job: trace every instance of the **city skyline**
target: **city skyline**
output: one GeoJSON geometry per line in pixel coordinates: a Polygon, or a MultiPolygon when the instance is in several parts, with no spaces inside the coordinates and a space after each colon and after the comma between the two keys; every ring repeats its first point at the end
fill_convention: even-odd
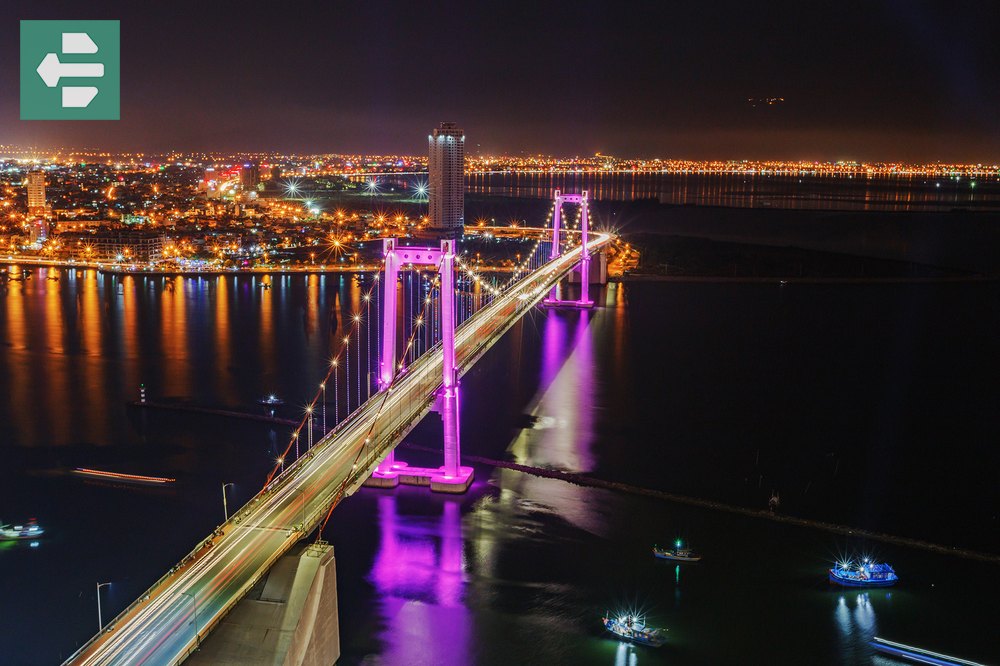
{"type": "Polygon", "coordinates": [[[1000,0],[572,2],[97,2],[9,0],[0,29],[0,191],[0,441],[5,459],[0,499],[4,664],[82,666],[272,663],[409,665],[878,663],[883,658],[978,666],[996,658],[995,600],[1000,588],[1000,417],[995,407],[1000,366],[1000,84],[1000,0]]]}
{"type": "MultiPolygon", "coordinates": [[[[640,157],[625,155],[607,155],[599,152],[591,155],[515,154],[510,153],[465,155],[466,173],[486,172],[492,169],[532,172],[545,171],[599,171],[603,170],[678,173],[686,172],[787,174],[810,173],[821,175],[836,173],[869,173],[873,175],[993,175],[1000,172],[1000,160],[982,161],[830,160],[780,159],[689,159],[682,157],[640,157]]],[[[86,148],[59,147],[50,149],[34,146],[25,147],[0,144],[0,160],[43,165],[71,164],[79,161],[112,164],[155,164],[175,162],[187,164],[230,165],[253,163],[264,165],[287,162],[314,161],[307,169],[328,174],[362,174],[386,166],[405,171],[426,171],[429,166],[427,153],[405,154],[325,152],[319,153],[283,153],[271,150],[253,151],[206,150],[202,151],[115,151],[86,148]],[[331,170],[331,164],[314,163],[321,160],[351,164],[349,168],[331,170]]]]}
{"type": "MultiPolygon", "coordinates": [[[[703,6],[680,5],[616,13],[597,3],[568,13],[557,7],[506,7],[502,14],[476,7],[430,12],[419,6],[371,5],[309,8],[311,20],[303,25],[295,12],[230,11],[213,5],[193,11],[106,3],[89,18],[119,19],[122,26],[122,120],[88,122],[18,121],[16,93],[0,99],[0,143],[54,147],[91,145],[113,150],[273,150],[292,152],[368,151],[420,154],[420,137],[442,118],[453,118],[469,131],[467,154],[625,154],[639,157],[674,156],[695,159],[765,159],[995,162],[1000,150],[1000,132],[992,121],[1000,96],[990,74],[999,66],[990,31],[1000,8],[983,3],[839,4],[835,8],[781,4],[762,9],[726,2],[703,6]],[[426,40],[437,29],[449,40],[426,40]],[[447,78],[431,73],[450,66],[447,78]]],[[[11,13],[20,20],[79,17],[77,6],[57,1],[44,5],[16,2],[11,13]]],[[[0,87],[17,90],[16,20],[4,25],[0,87]]]]}

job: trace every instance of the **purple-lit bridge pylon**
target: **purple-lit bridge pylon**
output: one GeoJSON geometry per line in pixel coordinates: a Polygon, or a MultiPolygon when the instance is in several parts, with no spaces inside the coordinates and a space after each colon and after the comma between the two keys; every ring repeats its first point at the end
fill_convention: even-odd
{"type": "MultiPolygon", "coordinates": [[[[183,662],[284,553],[319,527],[318,536],[337,504],[371,479],[386,480],[399,462],[392,453],[409,431],[436,406],[446,420],[443,467],[420,472],[428,485],[440,476],[441,490],[465,489],[472,471],[460,465],[458,380],[524,315],[542,302],[552,289],[589,255],[605,250],[614,238],[610,233],[597,233],[584,245],[568,243],[569,247],[549,259],[532,259],[517,269],[509,282],[499,288],[490,287],[493,299],[455,326],[453,297],[441,298],[440,338],[407,364],[394,355],[416,349],[414,332],[405,345],[383,343],[376,389],[366,401],[359,398],[353,411],[292,461],[289,451],[299,449],[299,434],[308,422],[310,444],[317,401],[311,404],[302,425],[293,434],[293,442],[263,489],[215,530],[64,663],[69,664],[121,664],[171,665],[183,662]]],[[[386,243],[387,254],[395,254],[385,274],[424,263],[436,267],[445,297],[455,273],[463,272],[466,285],[481,279],[470,266],[460,264],[449,241],[436,248],[407,248],[392,241],[386,243]],[[406,252],[427,254],[430,258],[406,258],[406,252]]],[[[337,372],[351,361],[350,349],[339,364],[335,358],[331,368],[337,372]]],[[[383,284],[382,301],[391,300],[395,283],[383,284]]],[[[362,317],[356,315],[352,330],[360,330],[362,317]]],[[[398,476],[404,475],[406,468],[396,467],[398,476]]],[[[320,385],[325,396],[327,381],[320,385]]],[[[416,325],[427,325],[417,317],[416,325]]]]}
{"type": "Polygon", "coordinates": [[[473,468],[460,466],[459,375],[456,367],[455,318],[455,240],[441,240],[440,248],[399,246],[396,239],[384,239],[384,275],[385,295],[383,299],[381,353],[378,382],[380,390],[390,390],[402,367],[396,360],[396,340],[397,304],[395,288],[400,266],[428,264],[438,267],[441,287],[440,306],[442,374],[436,402],[442,418],[444,464],[438,468],[413,467],[395,458],[394,450],[390,450],[365,485],[377,487],[394,487],[401,482],[416,485],[429,485],[433,491],[459,493],[466,491],[473,480],[473,468]]]}

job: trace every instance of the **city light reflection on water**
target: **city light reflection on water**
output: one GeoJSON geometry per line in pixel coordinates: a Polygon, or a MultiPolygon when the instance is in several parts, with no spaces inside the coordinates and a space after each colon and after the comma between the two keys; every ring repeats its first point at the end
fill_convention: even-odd
{"type": "MultiPolygon", "coordinates": [[[[336,510],[329,538],[336,547],[346,665],[381,657],[384,663],[530,663],[542,653],[548,663],[796,663],[798,656],[821,653],[837,664],[871,658],[867,639],[876,631],[986,661],[992,655],[989,619],[998,582],[992,567],[894,548],[885,554],[908,575],[899,597],[871,591],[867,607],[847,592],[842,611],[825,584],[825,565],[836,540],[827,535],[481,465],[473,492],[462,499],[433,496],[424,489],[362,490],[336,510]],[[670,629],[661,649],[623,645],[599,625],[603,609],[635,600],[649,608],[650,623],[670,629]],[[706,560],[696,566],[675,567],[653,561],[649,546],[688,529],[706,560]],[[512,647],[510,636],[530,638],[512,647]]],[[[72,270],[49,282],[41,273],[0,293],[0,330],[6,349],[0,385],[8,399],[0,403],[2,443],[16,463],[0,493],[4,519],[37,515],[48,531],[39,548],[0,546],[9,594],[1,608],[10,663],[50,663],[92,633],[93,580],[115,579],[118,591],[105,605],[110,614],[125,606],[218,522],[220,480],[239,482],[243,501],[255,490],[288,433],[236,420],[147,413],[125,407],[143,381],[154,398],[174,396],[247,410],[270,391],[299,404],[339,339],[361,292],[349,276],[274,276],[267,291],[258,286],[268,276],[134,277],[125,280],[90,270],[72,270]],[[183,485],[167,493],[89,485],[53,469],[76,462],[141,473],[178,475],[183,485]],[[44,642],[17,641],[45,623],[44,642]]],[[[966,316],[997,295],[993,286],[797,286],[779,301],[771,285],[609,284],[592,312],[537,310],[463,378],[467,407],[481,410],[462,424],[465,453],[571,471],[695,496],[741,488],[755,457],[754,427],[766,422],[767,438],[793,442],[806,458],[830,451],[810,434],[785,427],[796,413],[858,419],[851,404],[876,404],[883,378],[866,372],[891,351],[884,332],[900,299],[922,303],[943,322],[966,320],[968,329],[929,337],[940,354],[914,353],[915,376],[963,377],[935,395],[934,409],[982,412],[983,397],[963,383],[971,375],[995,376],[985,346],[996,318],[966,316]],[[919,364],[933,361],[956,371],[945,376],[919,364]],[[846,404],[838,387],[853,386],[846,404]]],[[[854,492],[842,464],[834,501],[820,506],[910,506],[919,496],[854,492]]],[[[928,477],[908,438],[891,459],[911,479],[928,477]]],[[[919,528],[940,529],[942,521],[924,512],[919,528]]],[[[811,467],[784,457],[794,477],[811,467]]],[[[790,511],[810,511],[782,490],[790,511]]],[[[431,433],[417,445],[440,446],[440,436],[431,433]]],[[[833,429],[830,437],[847,442],[850,433],[833,429]]],[[[912,512],[895,510],[892,528],[912,512]]],[[[968,502],[962,516],[979,511],[968,502]]]]}
{"type": "MultiPolygon", "coordinates": [[[[877,626],[875,608],[867,592],[839,594],[834,614],[839,632],[839,638],[842,655],[853,655],[859,658],[870,655],[868,644],[877,633],[877,626]]],[[[890,598],[888,593],[885,598],[890,598]]]]}
{"type": "Polygon", "coordinates": [[[614,664],[616,666],[638,666],[638,656],[635,647],[625,641],[620,641],[616,649],[614,664]]]}

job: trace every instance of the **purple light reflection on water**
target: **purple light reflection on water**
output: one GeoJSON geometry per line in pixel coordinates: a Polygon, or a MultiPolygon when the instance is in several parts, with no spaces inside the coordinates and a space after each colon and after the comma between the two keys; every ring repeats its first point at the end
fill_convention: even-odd
{"type": "Polygon", "coordinates": [[[467,576],[465,568],[460,499],[443,499],[440,515],[400,515],[396,494],[378,497],[378,518],[380,529],[380,543],[369,578],[375,588],[382,609],[385,646],[381,654],[386,663],[465,664],[475,661],[470,651],[471,617],[463,602],[467,576]]]}
{"type": "Polygon", "coordinates": [[[565,333],[566,323],[557,311],[549,311],[549,315],[545,319],[543,331],[543,354],[539,390],[543,391],[549,387],[556,378],[565,360],[565,347],[567,343],[567,337],[565,333]]]}
{"type": "MultiPolygon", "coordinates": [[[[585,473],[594,470],[597,462],[594,451],[596,411],[598,407],[593,338],[601,318],[609,316],[605,310],[600,309],[589,311],[548,311],[542,330],[542,362],[540,387],[528,411],[535,419],[534,427],[520,431],[507,449],[516,461],[523,464],[585,473]]],[[[605,514],[590,507],[588,494],[580,486],[529,475],[507,475],[517,486],[518,492],[547,506],[574,525],[595,534],[605,534],[608,526],[605,514]]]]}
{"type": "Polygon", "coordinates": [[[592,332],[590,328],[591,318],[603,314],[581,311],[574,313],[549,312],[543,328],[543,345],[542,380],[532,413],[536,418],[535,429],[524,432],[510,447],[520,462],[578,472],[593,471],[595,463],[591,447],[594,437],[595,383],[592,332]],[[575,324],[568,324],[567,317],[577,317],[575,324]],[[564,342],[571,337],[570,346],[564,342]]]}

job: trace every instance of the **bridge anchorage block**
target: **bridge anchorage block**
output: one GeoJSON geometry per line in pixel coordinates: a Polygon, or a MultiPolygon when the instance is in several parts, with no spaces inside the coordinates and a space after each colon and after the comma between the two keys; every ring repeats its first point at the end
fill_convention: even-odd
{"type": "MultiPolygon", "coordinates": [[[[363,487],[384,488],[396,488],[400,482],[399,474],[396,470],[384,472],[376,470],[370,477],[363,482],[363,487]]],[[[396,463],[399,464],[406,464],[404,463],[396,463]]]]}
{"type": "Polygon", "coordinates": [[[390,471],[375,471],[364,483],[364,487],[385,488],[389,489],[396,488],[399,484],[429,487],[432,492],[455,494],[463,494],[468,490],[474,479],[474,471],[472,467],[461,466],[457,469],[457,474],[449,475],[445,467],[431,468],[412,466],[405,462],[397,460],[392,463],[390,471]]]}
{"type": "Polygon", "coordinates": [[[446,474],[444,468],[440,468],[439,473],[435,476],[430,477],[430,488],[432,492],[455,494],[462,494],[468,491],[474,479],[474,471],[472,467],[460,466],[458,470],[458,474],[453,476],[446,474]]]}
{"type": "Polygon", "coordinates": [[[559,300],[552,298],[545,298],[542,303],[547,307],[558,308],[581,309],[591,309],[595,306],[594,302],[589,300],[585,301],[580,300],[576,301],[569,301],[559,300]]]}

